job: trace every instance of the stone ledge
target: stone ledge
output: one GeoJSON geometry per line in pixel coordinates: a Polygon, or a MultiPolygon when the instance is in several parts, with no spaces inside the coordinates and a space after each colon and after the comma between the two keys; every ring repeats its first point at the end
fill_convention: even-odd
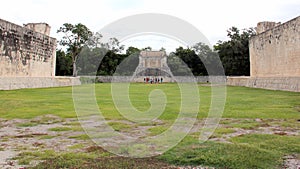
{"type": "Polygon", "coordinates": [[[26,88],[39,88],[58,87],[65,86],[80,85],[81,83],[79,78],[77,77],[0,77],[0,90],[10,90],[26,88]]]}
{"type": "Polygon", "coordinates": [[[274,90],[280,90],[287,91],[300,92],[300,77],[228,77],[227,80],[227,85],[236,86],[242,86],[254,88],[260,88],[274,90]]]}

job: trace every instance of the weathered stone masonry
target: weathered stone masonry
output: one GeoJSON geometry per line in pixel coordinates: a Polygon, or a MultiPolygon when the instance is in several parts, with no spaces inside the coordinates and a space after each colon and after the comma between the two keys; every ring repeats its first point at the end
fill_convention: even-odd
{"type": "MultiPolygon", "coordinates": [[[[251,38],[249,45],[250,54],[251,72],[251,77],[300,77],[300,17],[298,17],[285,23],[274,27],[261,33],[251,38]]],[[[263,24],[262,22],[258,24],[263,24]]]]}
{"type": "MultiPolygon", "coordinates": [[[[35,31],[35,24],[28,24],[23,27],[0,19],[0,76],[5,77],[50,77],[55,76],[55,61],[56,39],[50,37],[46,34],[43,34],[35,31]]],[[[50,30],[50,27],[46,24],[40,23],[42,24],[36,24],[40,31],[42,30],[43,25],[47,33],[47,29],[50,30]]]]}
{"type": "Polygon", "coordinates": [[[80,84],[79,78],[65,77],[55,77],[56,51],[56,39],[49,36],[50,32],[50,26],[45,23],[31,23],[24,25],[24,27],[0,19],[0,90],[8,90],[24,88],[35,88],[52,87],[76,85],[80,84]]]}
{"type": "Polygon", "coordinates": [[[285,23],[281,24],[273,22],[264,22],[258,23],[257,28],[257,35],[251,38],[249,43],[250,57],[250,61],[251,77],[229,77],[227,83],[230,85],[234,85],[252,87],[269,89],[278,90],[283,90],[300,92],[300,16],[299,16],[285,23]]]}

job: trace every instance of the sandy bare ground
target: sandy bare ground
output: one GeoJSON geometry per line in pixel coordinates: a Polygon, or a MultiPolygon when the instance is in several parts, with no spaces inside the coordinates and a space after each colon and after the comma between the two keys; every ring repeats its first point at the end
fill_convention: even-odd
{"type": "MultiPolygon", "coordinates": [[[[80,129],[77,119],[63,119],[50,115],[45,117],[38,117],[34,119],[16,119],[10,120],[0,119],[0,169],[16,169],[25,168],[26,166],[19,165],[17,160],[13,159],[20,153],[26,151],[36,151],[53,150],[58,152],[81,151],[77,149],[70,149],[70,147],[79,144],[85,145],[84,147],[94,146],[93,142],[87,139],[82,140],[74,138],[69,138],[72,136],[85,134],[85,132],[80,129]],[[61,127],[75,128],[79,129],[79,130],[57,131],[50,131],[49,129],[61,127]],[[30,125],[27,126],[23,124],[29,124],[37,122],[33,126],[30,125]]],[[[227,142],[232,137],[248,134],[268,134],[291,135],[299,135],[300,131],[292,128],[284,128],[275,125],[273,126],[264,126],[253,129],[248,129],[234,128],[235,131],[231,133],[222,135],[222,137],[211,138],[212,141],[227,142]]],[[[300,169],[300,159],[297,159],[297,155],[291,155],[284,157],[283,167],[291,169],[300,169]]],[[[190,132],[198,132],[204,122],[198,122],[190,132]]],[[[141,126],[132,131],[135,135],[137,131],[145,130],[149,127],[141,126]]],[[[35,165],[40,161],[32,161],[29,165],[35,165]]],[[[186,166],[178,168],[192,168],[187,166],[186,166]]],[[[147,133],[146,131],[144,132],[138,132],[139,133],[147,133]]],[[[204,167],[195,167],[200,169],[204,167]]],[[[260,122],[260,118],[256,121],[260,122]]],[[[222,124],[220,124],[221,128],[222,124]]]]}

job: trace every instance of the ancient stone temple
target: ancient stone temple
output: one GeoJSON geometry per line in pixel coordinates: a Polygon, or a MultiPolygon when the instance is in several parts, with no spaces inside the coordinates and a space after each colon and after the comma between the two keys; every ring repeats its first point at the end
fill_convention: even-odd
{"type": "Polygon", "coordinates": [[[162,51],[141,51],[139,57],[139,64],[135,72],[137,76],[159,76],[170,77],[173,75],[172,74],[167,64],[167,57],[166,52],[162,51]]]}
{"type": "Polygon", "coordinates": [[[65,86],[72,85],[72,81],[73,79],[65,77],[55,77],[56,53],[56,39],[49,36],[50,32],[50,26],[45,23],[33,23],[25,24],[22,26],[0,19],[0,90],[6,90],[24,88],[37,88],[44,87],[65,86]]]}

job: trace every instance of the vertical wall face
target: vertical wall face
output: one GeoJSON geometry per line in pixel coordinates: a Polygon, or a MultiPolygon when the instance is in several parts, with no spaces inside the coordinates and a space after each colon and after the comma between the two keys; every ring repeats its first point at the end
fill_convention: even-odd
{"type": "MultiPolygon", "coordinates": [[[[48,77],[55,76],[55,59],[56,43],[56,39],[50,37],[44,34],[33,31],[30,27],[26,28],[6,21],[0,19],[0,77],[48,77]]],[[[43,25],[38,25],[33,27],[40,30],[43,25]]],[[[46,27],[45,32],[49,31],[51,27],[46,27]]]]}
{"type": "MultiPolygon", "coordinates": [[[[170,69],[167,64],[167,56],[165,52],[163,51],[141,51],[139,57],[139,64],[135,71],[136,72],[138,76],[158,76],[171,77],[172,73],[170,69]]],[[[144,80],[136,80],[141,82],[144,80]]]]}
{"type": "Polygon", "coordinates": [[[141,66],[143,66],[145,68],[162,68],[164,64],[165,66],[166,64],[166,56],[165,52],[159,51],[142,51],[140,54],[140,62],[142,63],[141,66]]]}
{"type": "Polygon", "coordinates": [[[249,44],[250,52],[251,73],[251,77],[300,77],[300,17],[298,17],[285,23],[275,27],[259,34],[251,39],[249,44]]]}

